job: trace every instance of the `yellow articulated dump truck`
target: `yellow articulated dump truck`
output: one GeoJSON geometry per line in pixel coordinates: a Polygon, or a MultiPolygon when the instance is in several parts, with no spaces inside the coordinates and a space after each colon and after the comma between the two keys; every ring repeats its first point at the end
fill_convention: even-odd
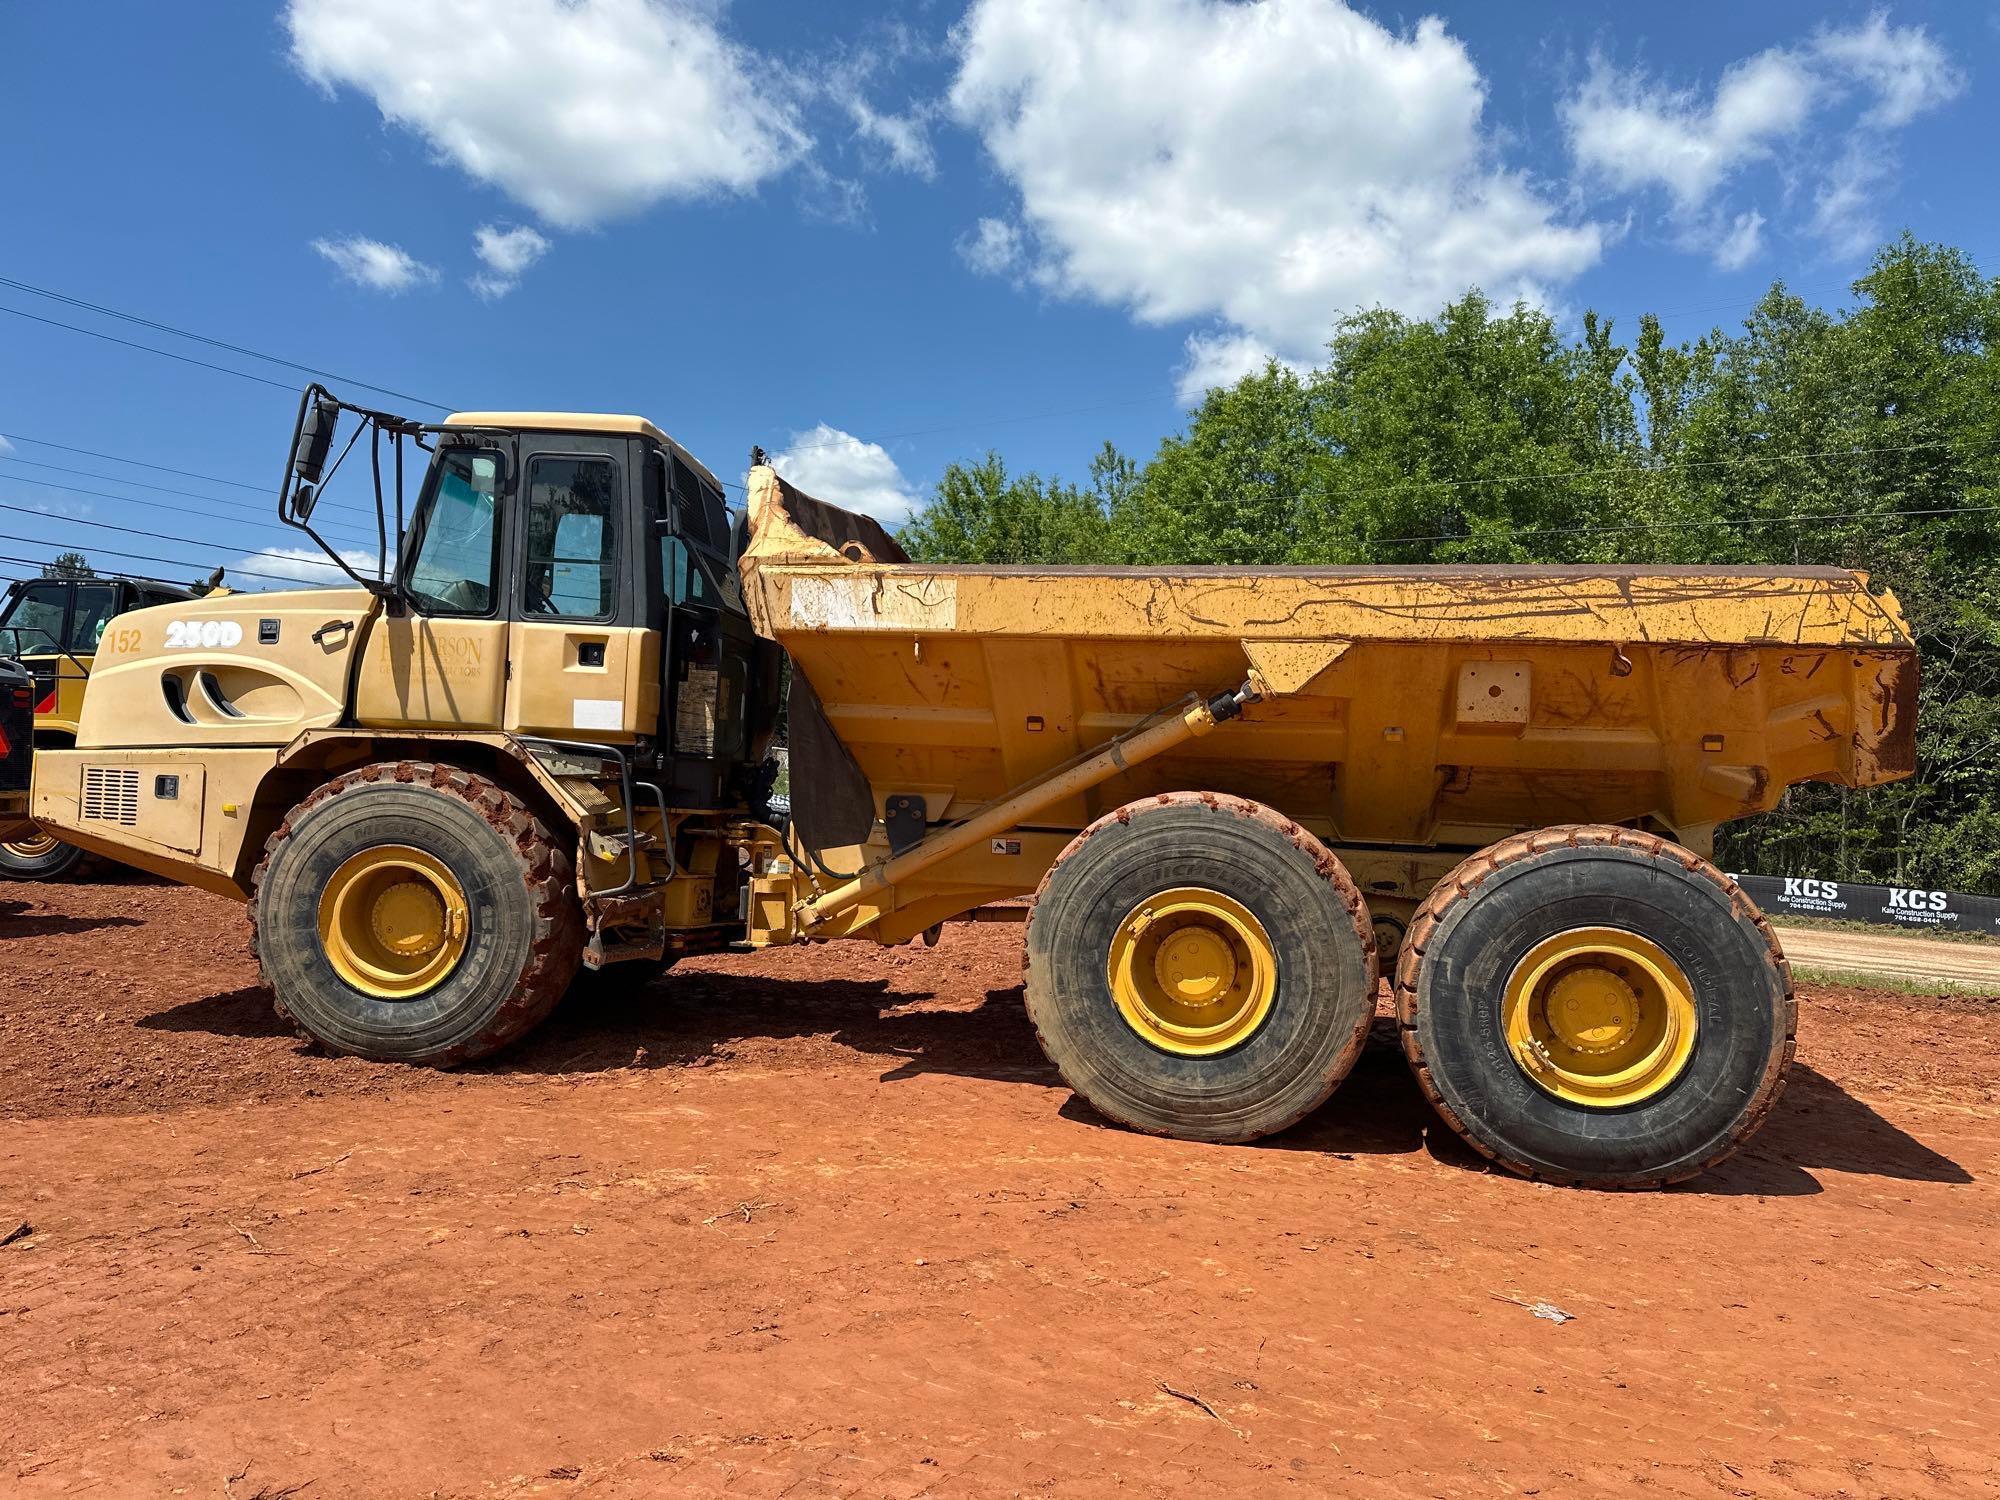
{"type": "Polygon", "coordinates": [[[250,902],[256,954],[282,1014],[332,1050],[445,1065],[492,1053],[537,1024],[585,967],[839,938],[903,944],[965,917],[1025,919],[1025,1005],[1063,1079],[1110,1120],[1187,1139],[1238,1143],[1287,1127],[1323,1102],[1356,1060],[1389,972],[1407,1058],[1441,1117],[1490,1158],[1543,1180],[1625,1187],[1682,1179],[1733,1150],[1772,1107],[1792,1052],[1796,1011],[1786,963],[1759,912],[1706,857],[1713,830],[1810,779],[1873,786],[1913,769],[1917,661],[1895,601],[1852,572],[1658,568],[1096,569],[913,565],[876,523],[800,494],[754,454],[746,517],[729,526],[718,480],[656,427],[635,417],[475,412],[420,425],[307,390],[278,504],[305,531],[331,473],[366,443],[386,566],[349,587],[199,600],[119,616],[103,637],[75,748],[38,758],[34,816],[80,846],[250,902]],[[766,795],[787,659],[790,818],[772,816],[766,795]],[[409,444],[431,453],[407,516],[400,474],[409,444]]]}

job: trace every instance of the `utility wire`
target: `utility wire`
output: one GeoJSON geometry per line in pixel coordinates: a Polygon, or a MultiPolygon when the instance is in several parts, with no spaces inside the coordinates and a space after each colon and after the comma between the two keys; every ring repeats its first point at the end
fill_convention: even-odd
{"type": "Polygon", "coordinates": [[[174,468],[131,458],[54,442],[49,440],[25,436],[17,432],[7,432],[0,435],[14,442],[21,442],[103,460],[247,490],[262,494],[271,494],[272,487],[268,484],[256,484],[174,468]]]}
{"type": "MultiPolygon", "coordinates": [[[[1341,499],[1359,499],[1403,493],[1411,489],[1462,488],[1508,483],[1603,476],[1644,477],[1693,470],[1763,463],[1768,464],[1827,458],[1879,456],[1958,447],[1951,439],[1942,439],[1909,445],[1862,448],[1847,448],[1765,454],[1747,453],[1716,460],[1676,460],[1653,465],[1603,465],[1566,470],[1508,474],[1468,479],[1423,480],[1407,479],[1369,490],[1342,490],[1337,493],[1341,499]]],[[[2000,442],[1973,445],[1967,452],[1976,453],[2000,449],[2000,442]]]]}
{"type": "Polygon", "coordinates": [[[1474,542],[1490,538],[1501,539],[1659,531],[1770,524],[1797,524],[1832,521],[1930,517],[2000,512],[2000,505],[1985,505],[1901,510],[1806,513],[1608,526],[1579,526],[1520,531],[1505,526],[1498,531],[1355,539],[1358,545],[1369,547],[1436,542],[1474,542]]]}
{"type": "MultiPolygon", "coordinates": [[[[277,516],[275,507],[254,507],[243,503],[123,478],[115,475],[104,475],[8,457],[0,459],[0,464],[23,464],[111,482],[158,490],[165,493],[204,501],[259,517],[264,526],[275,529],[285,525],[277,516]]],[[[30,476],[16,476],[0,474],[0,478],[15,477],[19,482],[184,514],[210,517],[210,513],[170,505],[145,497],[136,497],[100,491],[30,476]]],[[[361,514],[371,514],[351,505],[335,507],[329,503],[328,508],[354,511],[361,514]]],[[[242,525],[232,517],[213,516],[211,518],[242,525]]],[[[348,535],[360,534],[349,530],[348,535]]],[[[373,541],[373,536],[362,538],[373,541]]]]}
{"type": "MultiPolygon", "coordinates": [[[[207,547],[218,546],[242,556],[273,558],[303,566],[321,567],[338,572],[344,571],[333,561],[306,557],[295,557],[287,553],[268,549],[238,550],[234,545],[191,538],[160,538],[158,532],[51,513],[35,508],[0,502],[0,510],[59,521],[67,525],[83,526],[133,536],[172,540],[178,545],[207,547]]],[[[44,545],[66,545],[47,541],[44,545]]],[[[37,540],[25,538],[12,538],[16,540],[37,540]]]]}
{"type": "MultiPolygon", "coordinates": [[[[254,523],[241,520],[232,515],[220,515],[141,497],[133,497],[27,477],[0,474],[0,478],[15,478],[19,482],[86,496],[132,504],[150,509],[238,526],[254,525],[273,531],[285,530],[285,523],[275,517],[275,511],[266,513],[270,517],[254,523]]],[[[352,528],[342,528],[339,534],[371,544],[375,541],[374,535],[365,535],[352,528]]],[[[80,524],[102,524],[64,515],[62,519],[75,519],[80,524]]],[[[55,512],[35,512],[41,514],[61,515],[55,512]]],[[[139,532],[143,535],[157,534],[153,532],[139,532]]],[[[329,533],[336,529],[328,526],[329,533]]]]}
{"type": "MultiPolygon", "coordinates": [[[[107,548],[92,548],[97,555],[123,558],[175,567],[201,568],[199,563],[107,548]]],[[[311,588],[328,586],[293,576],[266,573],[245,569],[229,569],[226,576],[245,577],[286,584],[295,588],[311,588]]],[[[0,532],[0,540],[16,542],[66,551],[62,544],[0,532]]],[[[33,559],[6,557],[0,560],[39,567],[52,559],[33,559]]]]}
{"type": "Polygon", "coordinates": [[[0,305],[0,313],[4,313],[188,364],[290,392],[296,389],[291,385],[246,372],[111,335],[10,307],[0,305]]]}
{"type": "MultiPolygon", "coordinates": [[[[162,584],[178,588],[187,588],[187,584],[179,580],[153,575],[134,572],[121,571],[117,574],[108,576],[93,574],[78,580],[86,583],[94,581],[110,581],[114,578],[162,584]]],[[[54,559],[32,559],[0,555],[0,564],[14,564],[41,569],[54,559]]],[[[39,572],[33,575],[18,575],[15,582],[43,581],[54,575],[39,572]]]]}
{"type": "MultiPolygon", "coordinates": [[[[0,276],[0,285],[178,337],[285,368],[372,391],[449,413],[453,407],[368,382],[215,338],[5,276],[0,276]]],[[[87,334],[92,330],[76,329],[87,334]]],[[[262,377],[245,376],[254,380],[262,377]]],[[[295,389],[288,384],[282,388],[295,389]]]]}

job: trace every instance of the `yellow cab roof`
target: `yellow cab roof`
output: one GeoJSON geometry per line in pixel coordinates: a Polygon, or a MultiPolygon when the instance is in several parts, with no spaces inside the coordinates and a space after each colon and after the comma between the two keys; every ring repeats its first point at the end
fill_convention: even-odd
{"type": "Polygon", "coordinates": [[[682,459],[700,476],[720,490],[725,487],[708,468],[654,424],[638,415],[531,411],[458,412],[447,417],[443,425],[448,428],[479,428],[590,433],[632,436],[650,439],[682,459]]]}

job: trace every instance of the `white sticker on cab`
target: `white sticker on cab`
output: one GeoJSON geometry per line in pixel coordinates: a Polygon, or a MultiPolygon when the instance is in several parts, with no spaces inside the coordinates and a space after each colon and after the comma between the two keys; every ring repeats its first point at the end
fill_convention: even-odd
{"type": "Polygon", "coordinates": [[[580,730],[617,731],[623,728],[623,700],[578,698],[573,700],[573,728],[580,730]]]}

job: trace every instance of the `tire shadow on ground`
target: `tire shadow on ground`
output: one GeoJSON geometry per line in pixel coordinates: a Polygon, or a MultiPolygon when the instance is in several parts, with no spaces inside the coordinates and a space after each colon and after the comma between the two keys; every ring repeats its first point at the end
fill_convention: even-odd
{"type": "Polygon", "coordinates": [[[11,938],[58,936],[92,931],[110,927],[131,927],[143,925],[142,920],[128,915],[70,916],[51,911],[37,911],[44,903],[32,898],[0,898],[0,936],[11,938]]]}
{"type": "MultiPolygon", "coordinates": [[[[743,1043],[818,1040],[885,1061],[885,1085],[935,1073],[1061,1088],[1060,1076],[1045,1060],[1026,1014],[1020,985],[990,989],[974,1008],[927,1008],[933,993],[891,988],[888,979],[790,979],[698,971],[656,977],[649,984],[574,994],[524,1042],[460,1074],[573,1078],[610,1071],[696,1067],[727,1061],[743,1043]]],[[[1777,1107],[1745,1151],[1673,1190],[1720,1195],[1799,1196],[1823,1190],[1811,1168],[1957,1186],[1975,1180],[1961,1165],[1920,1141],[1811,1066],[1795,1063],[1777,1107]]],[[[1438,1162],[1473,1172],[1503,1171],[1468,1146],[1434,1113],[1405,1066],[1393,1018],[1378,1016],[1366,1047],[1349,1076],[1318,1111],[1257,1147],[1334,1155],[1427,1152],[1438,1162]]],[[[268,992],[252,986],[184,1003],[138,1020],[140,1028],[241,1037],[286,1037],[291,1029],[275,1015],[268,992]]],[[[1120,1130],[1074,1095],[1060,1107],[1064,1117],[1120,1130]]]]}
{"type": "Polygon", "coordinates": [[[294,1029],[277,1015],[271,992],[254,984],[184,1003],[141,1017],[134,1024],[140,1029],[166,1032],[207,1034],[220,1037],[257,1038],[296,1036],[294,1029]]]}

